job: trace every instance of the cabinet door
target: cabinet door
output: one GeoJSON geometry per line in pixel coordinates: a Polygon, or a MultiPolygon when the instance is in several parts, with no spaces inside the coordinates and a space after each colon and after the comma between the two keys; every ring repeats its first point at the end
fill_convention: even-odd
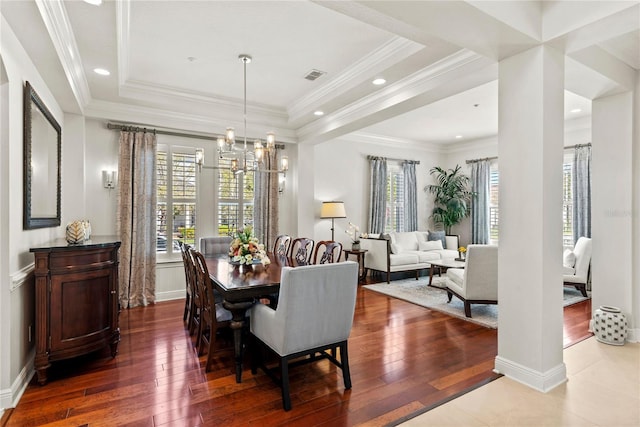
{"type": "Polygon", "coordinates": [[[114,269],[106,269],[55,275],[51,277],[50,344],[50,352],[56,352],[71,349],[81,350],[83,346],[91,347],[101,340],[107,340],[111,336],[112,318],[113,314],[112,303],[115,294],[113,286],[114,280],[114,269]]]}

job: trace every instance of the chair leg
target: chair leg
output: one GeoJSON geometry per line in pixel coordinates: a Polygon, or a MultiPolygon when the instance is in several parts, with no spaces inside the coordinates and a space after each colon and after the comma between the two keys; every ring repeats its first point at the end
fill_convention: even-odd
{"type": "Polygon", "coordinates": [[[204,353],[203,337],[204,331],[205,333],[202,323],[202,319],[199,324],[198,331],[197,339],[196,340],[197,352],[198,356],[202,356],[204,353]]]}
{"type": "Polygon", "coordinates": [[[452,299],[453,294],[449,291],[447,291],[448,301],[448,303],[450,303],[452,299]]]}
{"type": "Polygon", "coordinates": [[[576,284],[575,286],[577,290],[579,290],[584,297],[588,297],[588,295],[586,289],[586,284],[576,284]]]}
{"type": "Polygon", "coordinates": [[[251,334],[249,340],[250,349],[251,373],[256,376],[259,362],[259,358],[262,359],[262,347],[259,341],[256,337],[251,334]]]}
{"type": "Polygon", "coordinates": [[[464,305],[465,315],[466,317],[471,318],[471,307],[469,302],[465,301],[464,300],[464,305]]]}
{"type": "Polygon", "coordinates": [[[387,283],[390,283],[390,272],[387,272],[387,283]]]}
{"type": "Polygon", "coordinates": [[[345,385],[345,389],[351,389],[352,385],[350,376],[350,372],[348,358],[348,354],[347,343],[346,341],[340,345],[340,355],[342,367],[343,376],[343,380],[345,385]]]}
{"type": "Polygon", "coordinates": [[[189,314],[190,304],[190,296],[187,292],[185,300],[185,304],[183,316],[183,322],[187,320],[189,314]]]}
{"type": "Polygon", "coordinates": [[[288,361],[285,357],[280,358],[281,378],[281,393],[282,395],[283,409],[288,412],[291,408],[291,403],[289,387],[288,361]]]}
{"type": "Polygon", "coordinates": [[[209,345],[208,349],[207,360],[205,368],[205,372],[210,372],[213,359],[214,350],[216,339],[217,332],[215,328],[210,327],[209,345]]]}

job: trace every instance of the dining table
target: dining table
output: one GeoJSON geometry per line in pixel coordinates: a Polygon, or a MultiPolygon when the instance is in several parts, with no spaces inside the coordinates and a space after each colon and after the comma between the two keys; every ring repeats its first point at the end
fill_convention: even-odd
{"type": "Polygon", "coordinates": [[[271,262],[266,265],[259,263],[249,265],[233,263],[228,256],[205,257],[210,278],[215,288],[223,298],[223,307],[232,312],[232,319],[230,325],[233,333],[236,379],[237,384],[242,382],[242,365],[244,353],[243,333],[247,320],[247,311],[262,298],[266,298],[275,294],[279,291],[282,267],[287,266],[295,267],[299,265],[293,258],[276,256],[271,253],[267,255],[271,262]]]}

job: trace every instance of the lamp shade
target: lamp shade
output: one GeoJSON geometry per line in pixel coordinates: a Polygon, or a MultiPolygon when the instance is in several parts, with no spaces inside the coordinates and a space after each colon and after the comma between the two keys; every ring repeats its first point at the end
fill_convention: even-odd
{"type": "Polygon", "coordinates": [[[327,202],[323,202],[322,204],[320,216],[322,218],[346,218],[346,213],[343,201],[329,201],[327,202]]]}

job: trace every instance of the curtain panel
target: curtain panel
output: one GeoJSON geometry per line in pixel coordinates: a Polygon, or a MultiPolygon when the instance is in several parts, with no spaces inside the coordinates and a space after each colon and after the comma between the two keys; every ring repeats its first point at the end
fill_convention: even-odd
{"type": "Polygon", "coordinates": [[[476,244],[488,244],[490,240],[490,211],[489,207],[490,187],[490,160],[480,160],[472,163],[471,172],[471,178],[472,190],[476,196],[472,199],[471,216],[471,222],[472,228],[471,243],[476,244]]]}
{"type": "MultiPolygon", "coordinates": [[[[273,173],[261,172],[255,171],[255,178],[254,205],[254,232],[260,243],[264,243],[266,251],[270,251],[278,234],[279,210],[279,194],[278,190],[280,173],[273,173]]],[[[265,150],[264,161],[264,169],[273,170],[278,170],[278,149],[271,152],[265,150]]]]}
{"type": "Polygon", "coordinates": [[[418,230],[417,211],[417,195],[416,172],[415,162],[411,161],[406,161],[402,163],[404,187],[403,199],[404,209],[404,227],[406,232],[418,230]]]}
{"type": "Polygon", "coordinates": [[[591,145],[579,145],[575,147],[573,167],[572,198],[573,208],[573,231],[574,245],[580,237],[591,237],[591,145]]]}
{"type": "Polygon", "coordinates": [[[156,273],[156,203],[157,199],[156,186],[156,161],[157,141],[155,133],[121,131],[119,143],[119,185],[117,215],[117,232],[121,241],[119,269],[119,302],[122,309],[148,305],[155,302],[156,273]]]}
{"type": "Polygon", "coordinates": [[[369,231],[372,233],[383,233],[385,228],[386,191],[387,177],[387,165],[386,158],[376,157],[370,159],[370,195],[369,206],[370,210],[369,221],[369,231]]]}

